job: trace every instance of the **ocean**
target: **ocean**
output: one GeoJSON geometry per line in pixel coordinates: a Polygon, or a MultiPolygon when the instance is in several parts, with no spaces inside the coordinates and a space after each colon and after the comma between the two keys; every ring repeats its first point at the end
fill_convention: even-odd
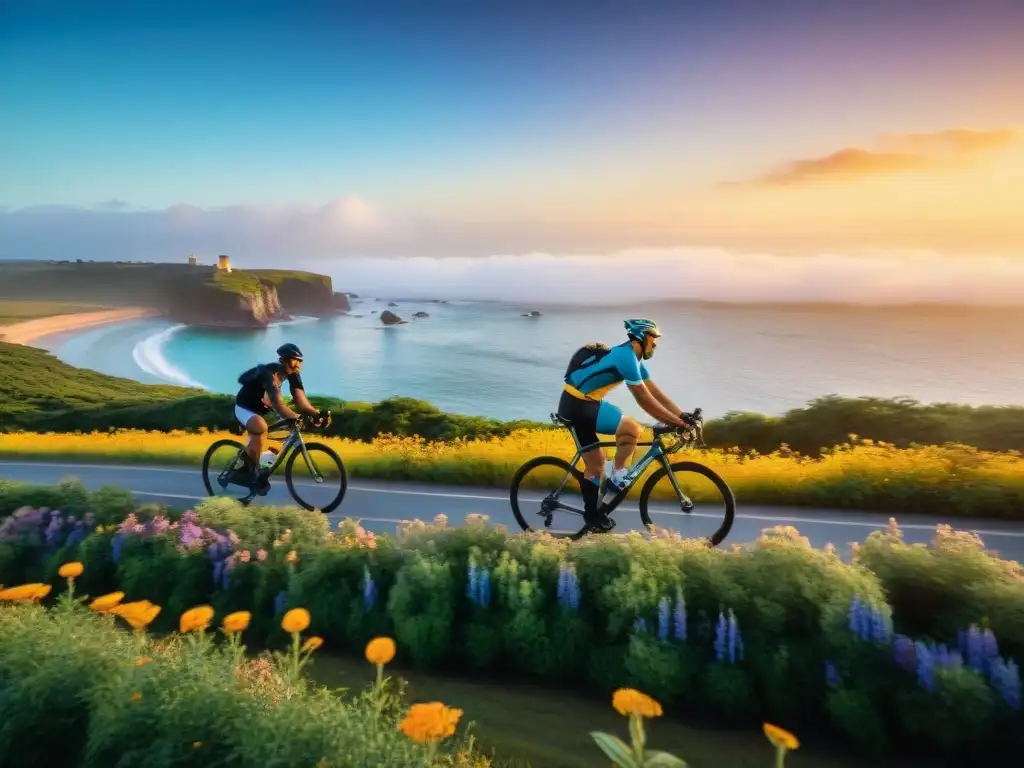
{"type": "MultiPolygon", "coordinates": [[[[505,419],[545,420],[556,405],[567,360],[580,345],[594,340],[614,344],[624,340],[623,317],[654,317],[664,332],[657,354],[648,364],[652,377],[687,411],[699,406],[712,418],[733,410],[778,414],[822,395],[910,397],[926,402],[1024,405],[1024,309],[916,307],[770,306],[660,303],[629,307],[574,307],[455,301],[448,303],[401,301],[391,310],[408,319],[418,310],[430,317],[384,329],[377,313],[389,307],[386,299],[360,299],[350,315],[327,319],[298,318],[255,331],[211,331],[147,319],[47,337],[38,343],[71,364],[151,383],[173,383],[233,394],[239,373],[257,362],[273,360],[276,347],[287,340],[298,344],[306,355],[303,376],[308,392],[357,401],[377,401],[395,395],[427,400],[445,411],[505,419]],[[522,317],[533,308],[542,311],[541,317],[522,317]]],[[[649,423],[623,386],[608,398],[649,423]]]]}

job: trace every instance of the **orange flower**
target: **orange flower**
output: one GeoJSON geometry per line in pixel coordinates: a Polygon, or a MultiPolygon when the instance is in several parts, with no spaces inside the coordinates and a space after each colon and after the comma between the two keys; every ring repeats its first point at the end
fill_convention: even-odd
{"type": "Polygon", "coordinates": [[[125,592],[114,592],[99,597],[92,601],[89,606],[91,610],[102,613],[111,612],[113,608],[119,605],[124,596],[125,592]]]}
{"type": "Polygon", "coordinates": [[[82,575],[84,568],[82,562],[70,562],[61,566],[57,574],[63,578],[70,579],[74,579],[82,575]]]}
{"type": "Polygon", "coordinates": [[[458,722],[462,715],[462,710],[448,707],[441,702],[431,702],[412,705],[398,727],[409,738],[416,742],[426,744],[440,741],[454,735],[458,722]]]}
{"type": "Polygon", "coordinates": [[[295,608],[287,612],[282,619],[281,626],[287,633],[299,633],[305,630],[309,627],[311,619],[309,612],[303,608],[295,608]]]}
{"type": "Polygon", "coordinates": [[[214,610],[211,606],[203,605],[189,609],[181,615],[179,623],[179,629],[182,634],[194,631],[205,631],[208,627],[214,615],[214,610]]]}
{"type": "Polygon", "coordinates": [[[248,627],[251,619],[251,613],[247,611],[238,611],[227,615],[224,619],[222,625],[223,631],[228,634],[242,632],[248,627]]]}
{"type": "Polygon", "coordinates": [[[621,715],[651,718],[658,717],[663,714],[660,704],[648,695],[631,688],[623,688],[615,691],[612,700],[613,708],[621,715]]]}
{"type": "Polygon", "coordinates": [[[367,645],[365,651],[366,658],[371,664],[378,665],[383,665],[392,661],[396,653],[396,646],[394,640],[388,637],[378,637],[371,640],[367,645]]]}
{"type": "Polygon", "coordinates": [[[314,652],[323,645],[323,639],[318,636],[313,636],[308,638],[302,646],[301,651],[310,653],[314,652]]]}
{"type": "Polygon", "coordinates": [[[767,738],[777,750],[787,751],[799,748],[799,741],[793,734],[777,726],[768,723],[764,723],[763,730],[767,738]]]}

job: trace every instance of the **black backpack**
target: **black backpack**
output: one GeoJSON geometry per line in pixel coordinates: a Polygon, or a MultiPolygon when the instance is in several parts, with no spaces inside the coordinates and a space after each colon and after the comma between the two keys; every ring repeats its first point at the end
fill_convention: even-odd
{"type": "Polygon", "coordinates": [[[563,378],[567,381],[570,375],[579,369],[593,365],[598,362],[611,351],[610,347],[599,342],[594,342],[579,348],[574,354],[570,360],[563,378]]]}
{"type": "Polygon", "coordinates": [[[258,365],[245,371],[239,376],[237,380],[240,385],[246,386],[256,382],[265,369],[265,364],[258,364],[258,365]]]}

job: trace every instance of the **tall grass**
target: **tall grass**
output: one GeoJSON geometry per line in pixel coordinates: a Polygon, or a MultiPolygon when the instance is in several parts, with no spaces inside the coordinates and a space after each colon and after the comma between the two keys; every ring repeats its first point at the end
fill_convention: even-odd
{"type": "MultiPolygon", "coordinates": [[[[992,453],[965,446],[897,448],[860,439],[826,452],[821,458],[802,457],[778,451],[768,455],[745,456],[730,450],[679,452],[673,459],[700,461],[725,478],[741,503],[750,503],[927,513],[940,510],[944,515],[1020,518],[1024,512],[1024,461],[1018,453],[992,453]]],[[[322,440],[338,451],[351,475],[358,477],[500,487],[507,488],[517,468],[535,456],[552,455],[570,459],[575,451],[570,436],[564,431],[522,430],[505,437],[437,443],[417,438],[382,436],[368,442],[329,438],[322,440]]],[[[0,433],[0,456],[10,458],[200,465],[203,455],[214,440],[235,435],[218,433],[120,431],[64,434],[0,433]]],[[[712,489],[708,484],[689,489],[698,500],[712,489]]],[[[656,490],[662,499],[672,492],[670,485],[663,481],[656,490]]],[[[638,495],[643,479],[634,486],[633,494],[638,495]]]]}

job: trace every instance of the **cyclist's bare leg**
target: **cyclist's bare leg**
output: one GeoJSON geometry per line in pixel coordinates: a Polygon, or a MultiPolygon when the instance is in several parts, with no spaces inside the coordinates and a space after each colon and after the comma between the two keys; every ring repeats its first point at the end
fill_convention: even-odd
{"type": "Polygon", "coordinates": [[[249,434],[249,440],[245,450],[246,454],[252,459],[253,466],[259,467],[260,463],[260,458],[266,447],[267,423],[260,415],[254,415],[246,422],[246,428],[249,434]]]}
{"type": "Polygon", "coordinates": [[[634,418],[623,415],[615,434],[616,450],[614,465],[616,470],[623,470],[634,454],[639,438],[640,427],[634,418]]]}
{"type": "Polygon", "coordinates": [[[601,477],[604,460],[604,455],[602,449],[598,447],[590,450],[582,454],[582,459],[584,463],[584,469],[583,474],[585,479],[592,480],[601,477]]]}

